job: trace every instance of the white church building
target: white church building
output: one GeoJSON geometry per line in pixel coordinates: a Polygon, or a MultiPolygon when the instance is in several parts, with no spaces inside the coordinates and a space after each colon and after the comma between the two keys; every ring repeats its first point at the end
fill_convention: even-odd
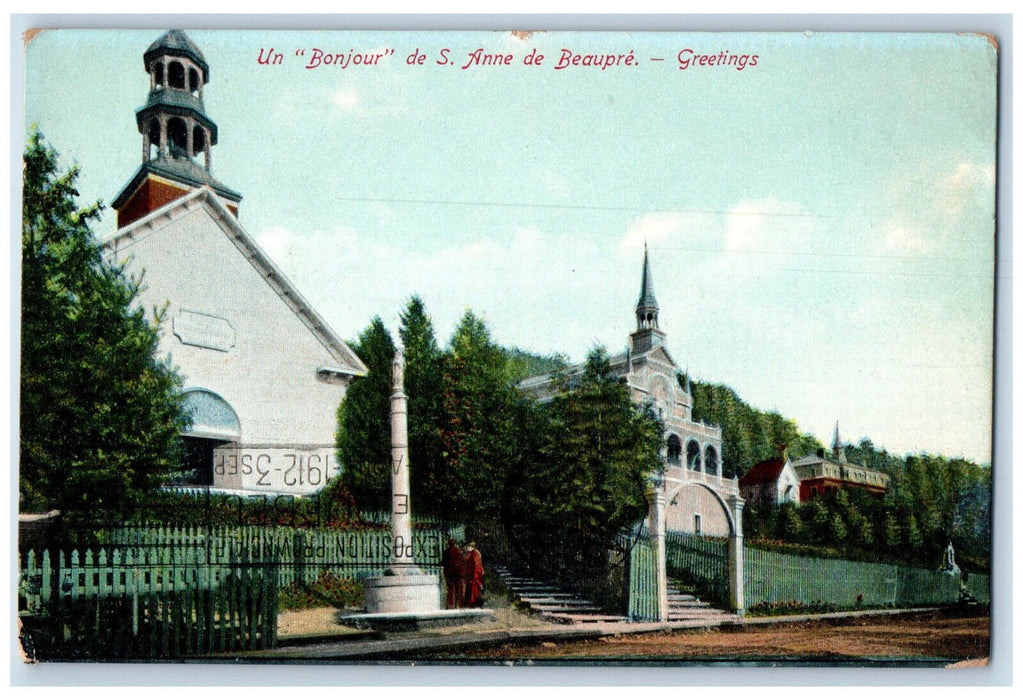
{"type": "MultiPolygon", "coordinates": [[[[609,358],[612,372],[626,380],[633,400],[637,404],[651,402],[665,425],[664,475],[657,488],[664,502],[663,525],[669,531],[693,532],[711,536],[728,536],[732,530],[728,499],[738,497],[738,481],[722,474],[722,434],[721,427],[692,420],[693,401],[687,375],[684,384],[678,380],[682,373],[665,344],[666,334],[658,326],[659,307],[655,297],[648,253],[644,251],[641,292],[635,309],[637,328],[630,336],[627,351],[609,358]]],[[[529,377],[519,384],[520,388],[541,400],[549,398],[555,390],[551,375],[529,377]]],[[[565,373],[569,389],[585,370],[583,364],[570,367],[565,373]]]]}
{"type": "Polygon", "coordinates": [[[205,113],[202,96],[210,71],[202,54],[183,32],[172,29],[147,48],[143,58],[150,85],[148,100],[135,114],[142,141],[142,164],[114,200],[118,230],[101,242],[109,259],[124,264],[127,273],[143,279],[139,302],[148,314],[162,312],[160,350],[182,374],[193,422],[185,437],[192,483],[245,494],[301,494],[315,492],[339,471],[335,454],[336,414],[350,381],[368,369],[310,305],[238,221],[240,195],[212,177],[211,147],[217,143],[217,126],[205,113]]]}

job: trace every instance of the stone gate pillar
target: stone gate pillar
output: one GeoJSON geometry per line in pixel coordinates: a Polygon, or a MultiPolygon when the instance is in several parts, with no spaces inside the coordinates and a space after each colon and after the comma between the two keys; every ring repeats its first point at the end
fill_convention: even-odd
{"type": "Polygon", "coordinates": [[[668,613],[668,596],[667,592],[668,584],[666,566],[666,550],[665,543],[666,521],[666,496],[662,482],[656,481],[653,486],[648,496],[651,506],[649,529],[650,543],[655,555],[658,608],[658,621],[666,621],[668,613]]]}
{"type": "Polygon", "coordinates": [[[729,580],[729,600],[730,608],[737,614],[743,614],[745,610],[744,591],[744,549],[742,529],[742,513],[744,502],[740,496],[734,494],[728,498],[728,502],[733,526],[728,546],[729,580]]]}

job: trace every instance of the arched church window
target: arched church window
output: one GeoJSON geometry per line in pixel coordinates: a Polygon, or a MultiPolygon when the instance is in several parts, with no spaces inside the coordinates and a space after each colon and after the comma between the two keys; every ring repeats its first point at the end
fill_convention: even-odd
{"type": "Polygon", "coordinates": [[[152,159],[157,152],[158,154],[161,143],[161,139],[160,124],[158,119],[152,118],[149,122],[147,128],[150,147],[149,157],[152,159]]]}
{"type": "Polygon", "coordinates": [[[184,404],[185,408],[191,415],[192,423],[189,429],[183,433],[187,436],[228,440],[237,440],[241,434],[239,418],[233,408],[219,395],[206,389],[196,388],[186,391],[184,404]]]}
{"type": "Polygon", "coordinates": [[[174,61],[169,64],[168,71],[168,83],[171,88],[185,89],[185,71],[183,65],[178,61],[174,61]]]}
{"type": "Polygon", "coordinates": [[[687,443],[686,452],[687,465],[688,469],[699,472],[701,469],[701,453],[699,445],[695,440],[692,440],[687,443]]]}
{"type": "Polygon", "coordinates": [[[203,152],[205,148],[205,132],[202,127],[196,126],[193,130],[193,155],[198,154],[203,152]]]}
{"type": "Polygon", "coordinates": [[[164,87],[164,67],[162,62],[156,62],[154,68],[155,83],[157,86],[164,87]]]}
{"type": "Polygon", "coordinates": [[[707,446],[705,456],[705,472],[709,475],[717,475],[718,471],[718,456],[714,446],[707,446]]]}
{"type": "Polygon", "coordinates": [[[187,156],[187,127],[184,120],[175,117],[169,120],[168,125],[168,141],[171,148],[171,156],[187,156]]]}
{"type": "Polygon", "coordinates": [[[667,460],[669,465],[674,466],[679,466],[681,461],[681,455],[682,447],[681,442],[678,436],[673,434],[668,437],[667,444],[667,460]]]}
{"type": "Polygon", "coordinates": [[[194,94],[198,92],[199,86],[199,80],[198,71],[194,68],[190,68],[188,73],[189,77],[189,85],[188,90],[194,94]]]}

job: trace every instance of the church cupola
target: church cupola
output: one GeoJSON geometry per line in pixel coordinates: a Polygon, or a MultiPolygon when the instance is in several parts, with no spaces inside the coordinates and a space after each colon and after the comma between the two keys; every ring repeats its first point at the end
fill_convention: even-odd
{"type": "Polygon", "coordinates": [[[202,98],[203,86],[209,81],[209,68],[201,52],[181,30],[171,30],[150,45],[143,57],[144,65],[150,77],[150,90],[146,104],[135,113],[138,129],[143,138],[143,162],[164,158],[195,159],[201,155],[205,171],[211,169],[210,147],[217,143],[217,126],[206,115],[202,98]]]}
{"type": "Polygon", "coordinates": [[[632,353],[639,353],[645,352],[663,343],[665,335],[658,327],[658,316],[659,308],[654,294],[652,276],[650,270],[648,251],[644,244],[644,255],[640,295],[636,308],[637,330],[630,336],[632,340],[632,353]]]}
{"type": "Polygon", "coordinates": [[[242,196],[213,179],[211,150],[218,140],[217,126],[206,114],[203,101],[203,92],[211,71],[202,53],[182,30],[170,30],[150,45],[143,55],[143,65],[149,76],[149,93],[145,104],[136,111],[136,124],[142,139],[142,165],[111,205],[118,213],[118,228],[122,227],[199,187],[210,186],[235,216],[242,196]]]}

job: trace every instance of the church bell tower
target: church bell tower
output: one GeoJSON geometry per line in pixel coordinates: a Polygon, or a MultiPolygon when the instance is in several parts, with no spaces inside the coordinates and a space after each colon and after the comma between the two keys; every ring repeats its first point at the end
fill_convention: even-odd
{"type": "Polygon", "coordinates": [[[142,139],[142,164],[133,177],[113,201],[112,206],[118,213],[119,229],[197,188],[209,186],[236,217],[241,196],[212,177],[212,148],[218,141],[217,125],[207,116],[203,101],[203,90],[209,79],[209,67],[201,51],[182,30],[170,30],[152,43],[143,55],[143,64],[149,76],[149,93],[145,104],[136,111],[136,124],[142,139]]]}
{"type": "Polygon", "coordinates": [[[655,347],[662,345],[666,334],[658,328],[658,318],[659,308],[654,294],[652,276],[650,271],[648,251],[644,244],[644,256],[640,296],[636,308],[637,330],[629,336],[632,342],[632,353],[637,354],[645,352],[655,347]]]}

